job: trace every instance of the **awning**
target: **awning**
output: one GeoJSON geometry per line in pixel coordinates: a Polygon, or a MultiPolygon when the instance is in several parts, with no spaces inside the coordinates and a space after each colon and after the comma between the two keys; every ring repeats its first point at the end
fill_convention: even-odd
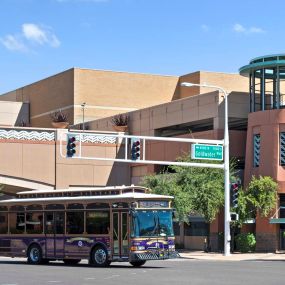
{"type": "Polygon", "coordinates": [[[269,221],[270,224],[285,224],[285,218],[271,218],[269,221]]]}

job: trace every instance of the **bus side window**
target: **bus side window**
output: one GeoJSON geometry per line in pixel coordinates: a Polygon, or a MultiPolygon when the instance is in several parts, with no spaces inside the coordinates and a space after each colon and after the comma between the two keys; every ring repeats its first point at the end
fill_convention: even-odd
{"type": "Polygon", "coordinates": [[[64,205],[60,204],[48,204],[45,208],[45,233],[48,234],[64,234],[65,228],[65,216],[64,212],[65,208],[64,205]]]}
{"type": "Polygon", "coordinates": [[[110,212],[108,211],[87,211],[86,214],[86,230],[88,234],[109,234],[110,224],[110,212]]]}
{"type": "Polygon", "coordinates": [[[42,206],[38,205],[31,205],[26,208],[26,232],[29,234],[42,234],[43,232],[43,212],[42,206]]]}
{"type": "Polygon", "coordinates": [[[8,232],[8,217],[7,208],[5,207],[0,207],[0,234],[7,234],[8,232]],[[5,211],[7,212],[4,212],[5,211]]]}
{"type": "Polygon", "coordinates": [[[64,234],[65,232],[65,216],[64,212],[56,212],[55,215],[55,230],[56,234],[64,234]]]}
{"type": "Polygon", "coordinates": [[[66,230],[67,234],[83,234],[84,232],[84,209],[83,205],[79,204],[69,204],[67,208],[66,219],[66,230]]]}
{"type": "Polygon", "coordinates": [[[53,234],[54,232],[54,227],[53,212],[46,212],[45,215],[45,233],[48,234],[53,234]]]}
{"type": "Polygon", "coordinates": [[[10,226],[10,230],[11,234],[24,234],[25,232],[25,216],[24,207],[20,206],[14,206],[9,210],[11,211],[9,214],[10,226]]]}

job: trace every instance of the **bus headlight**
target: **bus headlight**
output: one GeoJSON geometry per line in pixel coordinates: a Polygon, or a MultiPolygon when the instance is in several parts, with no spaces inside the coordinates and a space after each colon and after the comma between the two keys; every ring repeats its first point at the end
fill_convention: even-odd
{"type": "Polygon", "coordinates": [[[175,250],[175,245],[170,245],[168,246],[169,250],[175,250]]]}
{"type": "Polygon", "coordinates": [[[131,251],[141,251],[145,250],[145,246],[132,246],[131,249],[131,251]]]}

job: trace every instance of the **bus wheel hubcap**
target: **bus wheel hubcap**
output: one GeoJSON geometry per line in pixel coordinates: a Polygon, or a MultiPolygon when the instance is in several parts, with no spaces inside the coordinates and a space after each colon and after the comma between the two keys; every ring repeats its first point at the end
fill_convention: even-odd
{"type": "Polygon", "coordinates": [[[106,260],[106,253],[103,249],[99,249],[95,251],[95,259],[96,263],[101,264],[103,264],[106,260]]]}
{"type": "Polygon", "coordinates": [[[39,259],[39,250],[36,248],[32,248],[30,253],[30,257],[33,262],[37,262],[39,259]]]}

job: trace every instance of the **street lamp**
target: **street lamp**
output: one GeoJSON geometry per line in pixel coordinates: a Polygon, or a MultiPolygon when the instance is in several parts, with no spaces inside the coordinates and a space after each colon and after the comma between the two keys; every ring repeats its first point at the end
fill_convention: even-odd
{"type": "Polygon", "coordinates": [[[226,91],[222,88],[218,86],[203,84],[198,84],[186,82],[182,82],[180,86],[189,87],[195,86],[211,88],[221,91],[224,95],[225,109],[225,113],[224,136],[224,183],[225,191],[224,200],[225,198],[224,213],[224,255],[229,257],[230,253],[230,238],[231,240],[230,231],[230,185],[229,162],[229,142],[228,119],[228,101],[227,97],[228,95],[226,91]]]}
{"type": "Polygon", "coordinates": [[[85,129],[85,121],[84,114],[86,103],[87,102],[83,102],[81,105],[82,109],[82,118],[83,116],[82,121],[83,123],[82,124],[83,132],[85,129]]]}

